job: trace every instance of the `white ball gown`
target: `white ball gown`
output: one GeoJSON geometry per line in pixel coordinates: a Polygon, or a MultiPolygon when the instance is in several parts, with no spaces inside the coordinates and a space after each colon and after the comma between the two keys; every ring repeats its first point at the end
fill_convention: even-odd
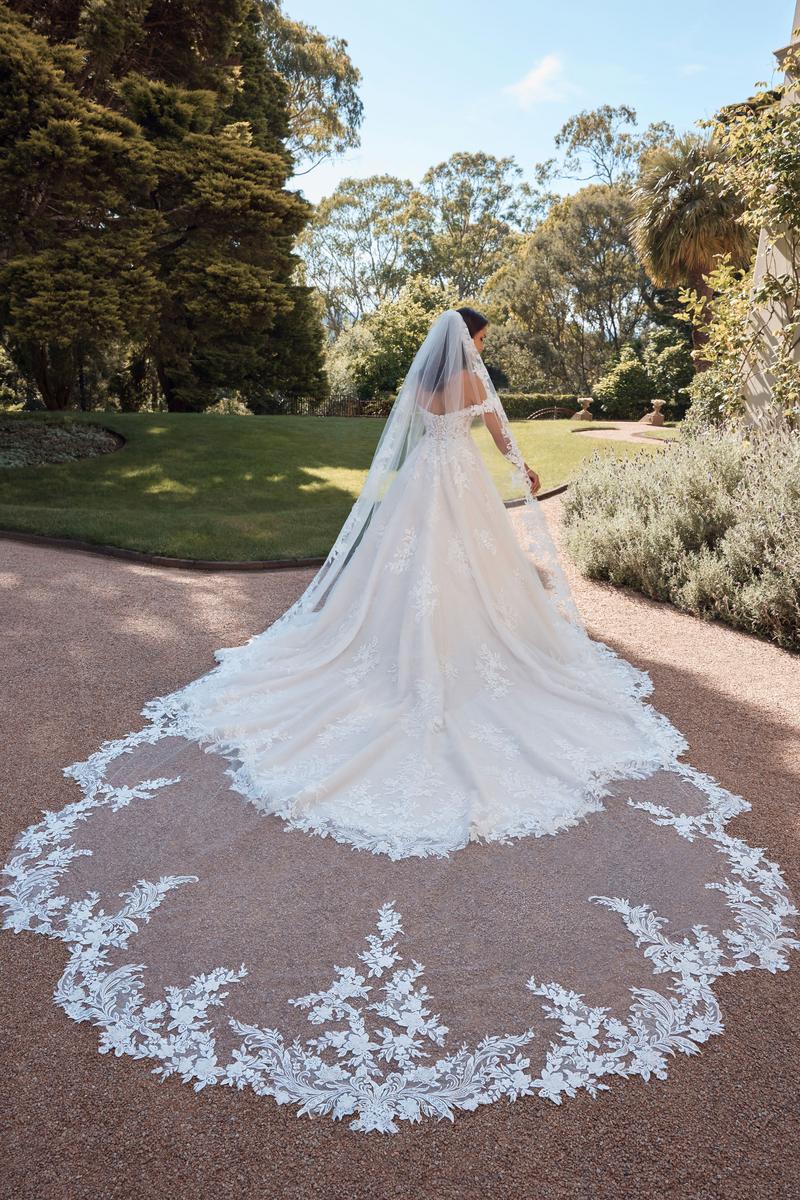
{"type": "Polygon", "coordinates": [[[307,1114],[347,1117],[354,1130],[396,1132],[401,1123],[529,1096],[559,1103],[582,1089],[596,1096],[615,1077],[665,1078],[669,1055],[693,1052],[723,1025],[712,985],[718,977],[753,968],[787,969],[796,912],[777,865],[727,831],[727,823],[749,805],[681,760],[687,742],[648,702],[649,677],[585,634],[536,500],[529,494],[511,521],[471,432],[482,421],[517,472],[524,466],[499,400],[458,311],[435,321],[412,366],[381,437],[367,481],[325,564],[290,611],[242,647],[218,651],[215,669],[145,707],[146,726],[66,769],[82,795],[22,833],[5,868],[5,926],[61,939],[69,956],[54,997],[71,1018],[98,1026],[101,1051],[150,1061],[155,1074],[205,1086],[247,1087],[307,1114]]]}

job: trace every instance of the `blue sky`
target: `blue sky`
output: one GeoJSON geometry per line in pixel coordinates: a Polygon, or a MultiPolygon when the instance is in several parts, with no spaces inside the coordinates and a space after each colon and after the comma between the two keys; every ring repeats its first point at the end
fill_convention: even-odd
{"type": "Polygon", "coordinates": [[[360,147],[332,163],[326,163],[291,183],[313,201],[331,192],[342,177],[389,173],[417,181],[427,168],[462,150],[514,156],[525,170],[553,153],[553,136],[572,113],[604,103],[633,105],[642,125],[664,119],[685,130],[724,104],[749,95],[756,80],[775,79],[773,51],[789,41],[795,0],[671,0],[667,3],[635,3],[625,0],[494,0],[490,3],[467,0],[283,0],[287,14],[347,40],[351,57],[361,71],[365,114],[360,147]]]}

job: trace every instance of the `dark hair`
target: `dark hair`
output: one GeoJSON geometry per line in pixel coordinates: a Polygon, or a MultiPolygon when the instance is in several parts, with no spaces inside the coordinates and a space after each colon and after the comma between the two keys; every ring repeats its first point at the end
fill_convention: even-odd
{"type": "Polygon", "coordinates": [[[487,318],[473,308],[467,307],[462,307],[455,310],[460,314],[464,321],[471,337],[473,337],[481,330],[486,327],[489,323],[487,318]]]}
{"type": "MultiPolygon", "coordinates": [[[[447,366],[447,349],[445,345],[435,367],[429,374],[427,384],[432,395],[443,391],[449,380],[449,376],[446,372],[447,366]]],[[[463,307],[456,310],[462,318],[470,335],[473,336],[489,323],[485,317],[474,309],[467,307],[463,307]]],[[[462,350],[461,363],[461,370],[465,367],[465,356],[466,351],[462,350]]],[[[459,370],[456,366],[453,370],[459,370]]]]}

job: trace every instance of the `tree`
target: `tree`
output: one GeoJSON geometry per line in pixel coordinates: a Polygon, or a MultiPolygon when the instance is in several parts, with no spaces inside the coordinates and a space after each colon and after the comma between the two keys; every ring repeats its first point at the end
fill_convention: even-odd
{"type": "Polygon", "coordinates": [[[288,133],[285,84],[264,59],[261,10],[255,0],[205,0],[194,3],[161,3],[31,5],[33,20],[52,40],[37,39],[38,52],[61,64],[71,107],[62,133],[43,102],[30,94],[32,75],[21,60],[12,65],[14,100],[24,125],[7,124],[4,140],[9,156],[0,171],[25,188],[24,156],[28,155],[28,187],[35,200],[34,235],[9,267],[8,319],[20,310],[16,297],[36,296],[27,316],[51,312],[54,330],[59,312],[68,313],[47,363],[32,353],[25,359],[30,370],[59,377],[57,404],[69,404],[86,355],[114,338],[136,343],[131,369],[141,374],[141,357],[152,361],[168,407],[173,411],[200,410],[217,401],[223,389],[286,385],[291,364],[275,339],[288,320],[305,338],[292,337],[298,380],[321,379],[321,333],[308,289],[294,279],[299,263],[292,242],[310,216],[310,204],[283,187],[293,164],[284,143],[288,133]],[[106,129],[125,132],[134,160],[123,181],[92,167],[82,149],[64,180],[63,160],[99,121],[104,137],[94,136],[99,153],[112,154],[106,129]],[[43,206],[29,182],[42,177],[49,188],[72,188],[60,209],[57,233],[43,227],[54,220],[51,194],[43,206]],[[124,304],[114,300],[121,284],[129,285],[124,304]],[[54,128],[66,145],[50,146],[54,128]],[[82,313],[88,314],[81,329],[71,329],[82,313]],[[43,156],[29,155],[48,142],[43,156]],[[117,259],[106,247],[120,245],[117,259]],[[89,215],[78,207],[79,194],[89,215]]]}
{"type": "Polygon", "coordinates": [[[687,388],[691,381],[694,371],[687,340],[677,328],[666,326],[655,326],[648,330],[640,348],[632,344],[624,346],[616,362],[594,385],[592,394],[600,404],[603,416],[620,419],[638,419],[645,414],[648,403],[655,398],[666,400],[669,416],[682,416],[688,404],[687,388]]]}
{"type": "Polygon", "coordinates": [[[330,353],[329,369],[336,390],[355,390],[363,401],[395,393],[409,369],[414,356],[425,337],[435,316],[458,302],[452,292],[422,277],[411,277],[401,290],[396,299],[385,302],[340,335],[330,353]]]}
{"type": "Polygon", "coordinates": [[[344,179],[332,194],[321,201],[298,245],[305,259],[308,278],[323,299],[327,329],[335,335],[383,303],[396,297],[410,274],[405,252],[405,215],[412,188],[411,184],[387,174],[361,179],[344,179]]]}
{"type": "Polygon", "coordinates": [[[161,284],[149,251],[162,218],[146,205],[155,177],[153,154],[133,121],[82,98],[76,81],[84,65],[74,45],[54,47],[8,10],[0,9],[0,308],[0,329],[17,368],[37,385],[45,406],[55,410],[73,404],[88,365],[108,340],[145,336],[161,296],[161,284]]]}
{"type": "Polygon", "coordinates": [[[606,373],[595,384],[592,390],[593,398],[599,402],[602,416],[613,419],[639,419],[647,411],[647,402],[655,396],[655,386],[633,345],[624,346],[617,360],[606,373]]]}
{"type": "MultiPolygon", "coordinates": [[[[722,185],[712,168],[724,153],[720,144],[690,133],[682,137],[672,146],[656,147],[644,156],[637,185],[633,193],[634,219],[632,225],[633,243],[643,265],[656,284],[669,287],[685,286],[708,298],[712,292],[706,278],[721,256],[727,255],[734,266],[745,266],[751,257],[754,243],[751,232],[743,222],[743,206],[740,194],[733,189],[722,185]]],[[[705,336],[698,330],[695,336],[695,350],[702,345],[705,336]]],[[[698,358],[698,368],[706,365],[698,358]]]]}
{"type": "Polygon", "coordinates": [[[694,377],[695,369],[691,354],[691,347],[686,328],[680,329],[673,325],[651,326],[643,340],[642,360],[653,384],[655,397],[666,400],[668,416],[682,418],[689,404],[689,387],[694,377]]]}
{"type": "Polygon", "coordinates": [[[165,227],[152,252],[163,288],[156,335],[148,342],[169,411],[195,411],[213,404],[224,389],[270,384],[271,340],[276,322],[294,309],[300,298],[291,280],[297,261],[292,252],[292,236],[301,230],[310,208],[300,197],[281,188],[288,170],[285,154],[265,152],[253,145],[248,123],[225,124],[214,93],[177,88],[130,73],[120,85],[120,94],[130,115],[140,124],[155,155],[157,177],[150,199],[165,227]]]}
{"type": "MultiPolygon", "coordinates": [[[[800,427],[800,106],[797,89],[800,78],[800,31],[795,31],[793,44],[779,55],[785,80],[775,88],[760,90],[745,102],[722,109],[709,124],[715,141],[723,150],[710,169],[718,186],[742,197],[742,221],[753,239],[759,237],[759,251],[752,272],[735,271],[730,260],[722,260],[710,282],[715,290],[714,305],[698,303],[699,297],[686,297],[701,330],[709,339],[707,348],[712,362],[705,394],[710,406],[730,420],[742,416],[746,392],[751,413],[759,422],[776,419],[800,427]]],[[[697,393],[691,409],[699,408],[697,393]]]]}
{"type": "Polygon", "coordinates": [[[239,390],[243,400],[253,412],[276,411],[276,400],[285,397],[301,397],[322,400],[329,394],[329,383],[325,369],[324,352],[324,337],[318,300],[311,289],[299,284],[289,290],[294,302],[291,306],[278,313],[265,348],[267,371],[260,371],[244,382],[239,390]]]}
{"type": "Polygon", "coordinates": [[[607,185],[631,183],[640,157],[654,147],[671,142],[676,138],[674,128],[666,122],[651,123],[643,133],[636,133],[637,111],[628,105],[615,106],[603,105],[596,109],[573,115],[562,127],[555,139],[556,148],[564,153],[559,169],[550,159],[550,171],[560,176],[599,181],[607,185]]]}
{"type": "Polygon", "coordinates": [[[639,330],[645,315],[645,306],[642,293],[645,281],[631,245],[629,230],[631,211],[627,194],[623,189],[601,185],[589,185],[564,201],[553,221],[558,226],[561,260],[572,284],[574,309],[579,319],[597,331],[603,344],[616,351],[639,330]]]}
{"type": "Polygon", "coordinates": [[[359,130],[363,117],[363,106],[357,91],[362,76],[349,58],[346,40],[323,35],[315,28],[289,18],[282,12],[280,0],[260,4],[270,64],[286,83],[290,133],[287,144],[296,163],[305,167],[301,173],[306,173],[325,159],[359,145],[359,130]]]}
{"type": "Polygon", "coordinates": [[[644,292],[646,281],[632,249],[628,230],[631,212],[625,189],[592,184],[559,201],[531,234],[519,239],[506,262],[487,285],[487,296],[496,324],[489,334],[492,353],[516,389],[587,393],[594,379],[638,332],[646,315],[644,292]]]}
{"type": "Polygon", "coordinates": [[[478,295],[488,279],[500,266],[511,235],[516,230],[528,228],[536,202],[530,187],[520,182],[521,170],[512,158],[499,159],[483,153],[455,153],[449,160],[429,169],[411,196],[407,212],[406,252],[411,270],[455,291],[458,299],[478,295]]]}

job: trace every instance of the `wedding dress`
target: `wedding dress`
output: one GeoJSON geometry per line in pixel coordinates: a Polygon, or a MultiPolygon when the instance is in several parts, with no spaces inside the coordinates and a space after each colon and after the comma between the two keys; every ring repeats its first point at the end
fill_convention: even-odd
{"type": "Polygon", "coordinates": [[[66,770],[84,796],[25,831],[7,868],[6,925],[64,939],[72,954],[55,996],[70,1016],[101,1027],[101,1050],[157,1060],[156,1071],[194,1083],[249,1087],[313,1114],[354,1115],[354,1128],[395,1130],[397,1123],[533,1093],[552,1099],[605,1088],[604,1075],[665,1075],[667,1054],[691,1051],[723,1026],[711,986],[717,976],[755,966],[785,970],[795,912],[776,865],[726,832],[726,823],[748,805],[681,760],[687,741],[648,701],[650,677],[586,635],[504,411],[460,313],[451,310],[436,320],[415,359],[381,436],[366,483],[324,565],[285,616],[242,646],[218,651],[216,669],[144,707],[149,725],[66,770]],[[472,434],[484,423],[526,494],[512,521],[472,434]],[[460,1039],[430,1059],[448,1034],[419,979],[423,953],[460,1039]],[[398,966],[403,918],[414,949],[411,965],[398,966]],[[232,983],[240,1002],[236,1017],[219,1011],[232,983]],[[547,1043],[538,1026],[543,1017],[560,1022],[559,1036],[547,1043]],[[335,1026],[306,1041],[299,1008],[315,1026],[335,1026]],[[671,988],[653,991],[652,973],[670,975],[671,988]],[[360,966],[331,968],[345,953],[360,966]],[[378,914],[364,951],[354,949],[378,914]],[[534,1012],[530,992],[548,1001],[534,1012]],[[734,878],[719,877],[722,856],[734,878]],[[620,941],[620,919],[633,938],[620,941]]]}
{"type": "Polygon", "coordinates": [[[292,826],[395,857],[450,853],[475,838],[497,841],[529,834],[552,834],[602,807],[603,786],[610,778],[643,776],[672,761],[686,743],[661,715],[639,701],[648,680],[586,636],[570,598],[536,500],[530,498],[526,555],[470,431],[474,422],[491,413],[499,418],[507,455],[518,471],[524,465],[487,372],[459,313],[451,310],[435,322],[408,375],[361,500],[319,579],[283,621],[242,648],[220,652],[221,668],[147,710],[151,716],[167,714],[183,736],[211,743],[234,758],[233,786],[261,810],[281,816],[292,826]]]}

